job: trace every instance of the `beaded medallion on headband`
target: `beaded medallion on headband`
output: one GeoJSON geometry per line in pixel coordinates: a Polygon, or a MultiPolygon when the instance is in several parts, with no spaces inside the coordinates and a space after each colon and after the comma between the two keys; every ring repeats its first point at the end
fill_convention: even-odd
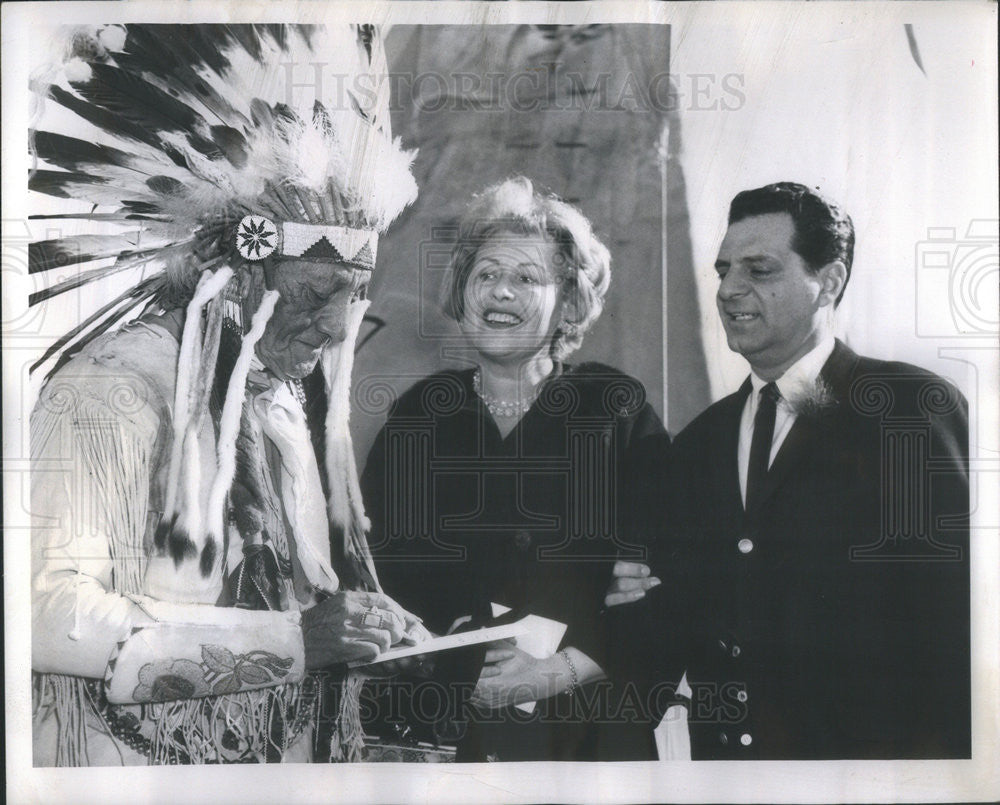
{"type": "Polygon", "coordinates": [[[236,233],[237,250],[244,259],[251,261],[259,261],[271,256],[323,262],[334,262],[373,271],[377,252],[378,234],[373,231],[343,227],[289,222],[275,222],[263,216],[247,215],[239,223],[236,233]]]}

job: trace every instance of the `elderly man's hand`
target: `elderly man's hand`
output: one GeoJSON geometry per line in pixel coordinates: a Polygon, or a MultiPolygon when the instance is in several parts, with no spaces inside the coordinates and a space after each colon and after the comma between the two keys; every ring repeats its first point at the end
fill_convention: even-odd
{"type": "Polygon", "coordinates": [[[378,593],[355,591],[340,591],[302,613],[302,628],[305,647],[305,660],[307,669],[316,669],[339,663],[376,659],[379,654],[405,638],[410,643],[416,642],[424,631],[417,618],[404,610],[389,597],[378,593]]]}
{"type": "Polygon", "coordinates": [[[637,601],[645,597],[647,591],[662,583],[659,578],[650,575],[650,568],[646,565],[641,563],[622,561],[616,561],[613,570],[613,579],[605,598],[605,606],[612,607],[631,602],[637,601]]]}

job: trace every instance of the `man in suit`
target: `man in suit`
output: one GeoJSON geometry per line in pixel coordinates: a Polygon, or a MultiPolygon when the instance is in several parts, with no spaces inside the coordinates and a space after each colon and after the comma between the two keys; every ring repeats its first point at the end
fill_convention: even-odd
{"type": "Polygon", "coordinates": [[[970,756],[970,656],[967,402],[951,384],[919,367],[858,356],[833,335],[836,310],[851,275],[854,227],[847,213],[802,185],[784,182],[737,194],[716,263],[719,280],[717,303],[730,347],[749,361],[752,373],[737,392],[710,406],[676,438],[670,454],[668,510],[664,512],[664,535],[651,551],[652,570],[620,563],[608,604],[646,597],[645,604],[614,607],[610,616],[642,627],[644,636],[623,649],[626,673],[643,684],[655,718],[671,698],[662,694],[686,671],[691,749],[693,759],[957,758],[970,756]]]}

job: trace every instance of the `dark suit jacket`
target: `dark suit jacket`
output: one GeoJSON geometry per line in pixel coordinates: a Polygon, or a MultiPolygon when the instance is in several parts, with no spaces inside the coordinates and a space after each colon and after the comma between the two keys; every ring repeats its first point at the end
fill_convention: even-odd
{"type": "MultiPolygon", "coordinates": [[[[664,580],[641,607],[613,615],[642,625],[644,636],[623,649],[633,679],[649,690],[657,681],[676,680],[685,668],[693,691],[689,714],[694,759],[956,758],[970,756],[970,657],[967,403],[945,380],[914,366],[862,358],[839,342],[821,374],[828,391],[827,403],[799,415],[769,470],[766,495],[756,511],[743,511],[737,469],[739,422],[751,383],[710,407],[678,436],[672,448],[665,533],[653,556],[654,571],[664,580]]],[[[657,715],[669,699],[662,686],[646,697],[657,715]]]]}

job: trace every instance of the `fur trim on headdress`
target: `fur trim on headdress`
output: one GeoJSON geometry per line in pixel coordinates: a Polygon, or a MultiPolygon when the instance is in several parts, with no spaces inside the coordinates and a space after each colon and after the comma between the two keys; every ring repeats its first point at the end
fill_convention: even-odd
{"type": "Polygon", "coordinates": [[[354,565],[352,569],[356,576],[375,589],[379,589],[377,576],[365,535],[371,525],[364,511],[349,424],[351,376],[357,335],[365,313],[370,303],[366,300],[358,300],[351,305],[348,315],[345,341],[326,349],[321,361],[326,385],[328,405],[325,427],[326,445],[326,466],[329,485],[328,510],[334,538],[340,537],[343,541],[343,556],[354,565]]]}
{"type": "Polygon", "coordinates": [[[173,416],[173,431],[174,435],[165,498],[165,512],[170,518],[178,511],[177,500],[178,485],[182,467],[181,457],[189,423],[192,418],[191,407],[192,378],[196,374],[196,356],[200,357],[201,331],[201,313],[206,303],[220,293],[232,275],[232,269],[226,267],[213,274],[206,271],[202,276],[195,294],[187,308],[179,355],[173,416]]]}
{"type": "Polygon", "coordinates": [[[245,337],[234,368],[231,375],[219,425],[217,453],[218,459],[218,470],[211,489],[207,525],[207,540],[221,539],[223,532],[225,500],[231,486],[235,471],[236,441],[238,435],[247,381],[255,346],[261,337],[272,314],[279,295],[277,291],[267,291],[263,296],[260,307],[253,317],[251,329],[245,337]]]}
{"type": "MultiPolygon", "coordinates": [[[[263,334],[278,297],[276,290],[265,294],[244,341],[231,376],[219,428],[218,447],[218,469],[209,494],[207,523],[203,523],[198,499],[201,491],[199,440],[198,429],[182,422],[183,445],[179,455],[176,448],[178,423],[175,413],[175,448],[171,458],[171,479],[175,474],[173,466],[175,461],[185,475],[186,492],[183,507],[167,508],[156,535],[155,552],[148,563],[144,583],[144,593],[159,600],[214,604],[220,590],[221,546],[225,497],[232,482],[235,465],[235,444],[250,363],[257,342],[263,334]]],[[[180,371],[177,386],[181,387],[180,377],[186,373],[180,371]]],[[[185,410],[184,415],[190,420],[191,411],[185,410]]]]}

